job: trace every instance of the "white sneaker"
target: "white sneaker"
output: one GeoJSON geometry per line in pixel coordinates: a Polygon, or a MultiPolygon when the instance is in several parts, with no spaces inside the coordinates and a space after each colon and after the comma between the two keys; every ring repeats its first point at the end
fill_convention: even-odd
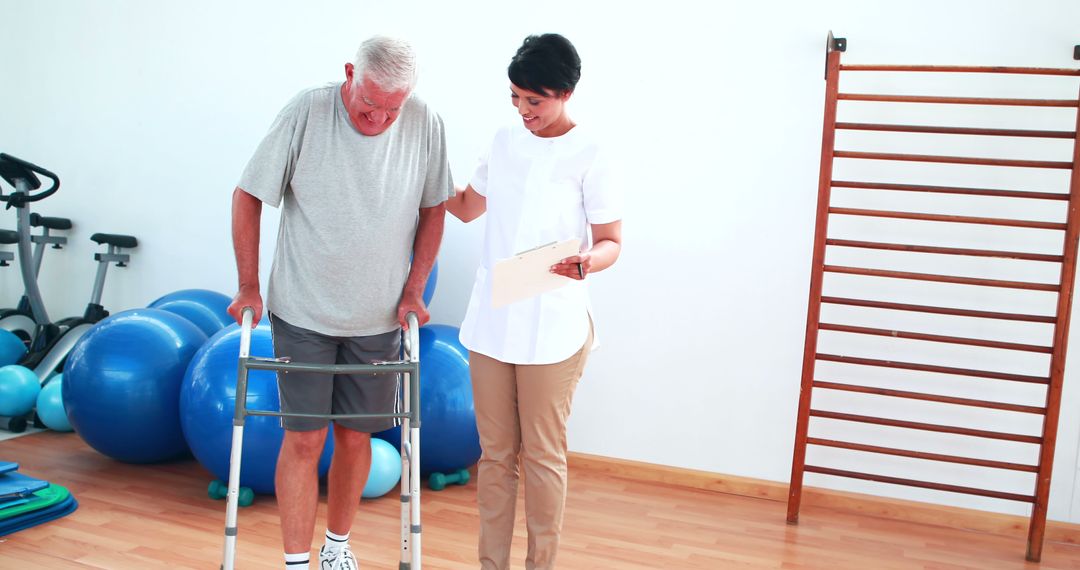
{"type": "Polygon", "coordinates": [[[358,565],[356,560],[350,549],[349,544],[344,544],[335,557],[326,551],[326,545],[322,546],[319,554],[320,566],[320,570],[358,570],[358,565]]]}

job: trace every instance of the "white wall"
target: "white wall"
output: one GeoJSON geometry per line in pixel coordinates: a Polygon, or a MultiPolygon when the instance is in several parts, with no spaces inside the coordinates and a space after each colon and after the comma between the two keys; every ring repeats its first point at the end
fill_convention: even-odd
{"type": "MultiPolygon", "coordinates": [[[[42,277],[45,297],[55,316],[81,313],[92,279],[90,232],[132,233],[141,240],[129,269],[110,272],[104,304],[113,310],[142,305],[169,291],[197,286],[231,293],[236,281],[229,241],[229,195],[245,163],[281,105],[302,88],[338,79],[361,39],[376,32],[403,35],[415,42],[423,68],[418,91],[445,117],[456,179],[466,182],[478,153],[498,125],[515,119],[506,97],[505,65],[525,34],[556,30],[576,42],[585,65],[572,110],[578,120],[605,131],[624,160],[628,199],[624,255],[615,269],[591,279],[603,349],[595,354],[576,397],[570,446],[577,451],[778,481],[788,479],[800,372],[820,142],[825,34],[830,28],[851,41],[845,62],[1014,65],[1070,68],[1080,8],[1075,2],[846,2],[706,3],[545,2],[538,4],[412,2],[392,11],[376,2],[77,2],[0,0],[6,35],[0,77],[0,150],[40,163],[62,175],[63,189],[37,211],[75,219],[71,247],[48,255],[42,277]]],[[[483,228],[448,222],[433,313],[436,322],[457,324],[463,315],[483,228]]],[[[1077,366],[1067,369],[1050,516],[1054,519],[1080,521],[1073,501],[1080,427],[1077,366]]],[[[1023,492],[1030,478],[976,474],[943,466],[909,467],[901,461],[874,459],[857,464],[872,470],[1023,492]]],[[[958,359],[1010,371],[1038,370],[1040,363],[1025,357],[992,359],[979,351],[953,356],[844,338],[822,338],[842,350],[861,348],[897,359],[958,359]]],[[[810,476],[806,483],[1016,513],[1027,510],[1011,503],[810,476]]],[[[1076,82],[1015,81],[1002,87],[976,79],[959,86],[970,94],[1075,98],[1076,82]]],[[[1024,451],[977,442],[882,434],[899,447],[939,446],[940,451],[1030,460],[1024,451]]],[[[966,152],[1069,161],[1067,146],[1008,141],[1004,146],[970,140],[966,152]]],[[[924,387],[988,399],[1012,397],[1015,388],[991,381],[944,379],[924,387]]],[[[1046,276],[1038,268],[977,263],[944,267],[970,273],[1002,271],[1005,279],[1036,280],[1046,276]]],[[[867,88],[883,92],[948,93],[955,86],[931,79],[918,84],[887,78],[867,88]]],[[[875,141],[851,137],[840,142],[922,153],[937,143],[934,138],[875,141]]],[[[984,181],[989,186],[1063,190],[1060,180],[1026,172],[1013,179],[984,181]]],[[[963,420],[1002,430],[1038,430],[1024,418],[973,414],[963,420]]],[[[909,119],[975,125],[996,115],[950,110],[909,119]]],[[[915,419],[931,415],[932,406],[868,404],[869,412],[915,419]]],[[[1072,115],[1020,115],[1013,126],[1068,129],[1072,115]]],[[[917,239],[986,245],[1006,234],[961,235],[951,229],[917,239]]],[[[948,182],[954,171],[896,169],[898,179],[948,182]]],[[[878,291],[904,299],[935,298],[937,290],[893,284],[878,291]]],[[[15,270],[0,270],[0,297],[12,304],[21,289],[15,270]]],[[[994,306],[993,294],[952,293],[960,304],[994,306]]],[[[1032,219],[1061,212],[1034,206],[996,214],[1032,219]]],[[[870,297],[869,283],[842,279],[828,284],[870,297]]],[[[277,221],[264,216],[264,261],[272,250],[277,221]]],[[[844,262],[889,266],[889,257],[845,254],[844,262]]],[[[857,436],[853,427],[821,424],[819,435],[857,436]]],[[[959,322],[955,334],[994,336],[997,331],[959,322]]],[[[876,119],[902,122],[911,111],[895,105],[876,119]]],[[[853,177],[878,175],[866,165],[837,165],[853,177]]],[[[836,379],[862,380],[869,371],[833,369],[836,379]]],[[[866,222],[836,222],[837,231],[865,231],[866,222]]],[[[924,261],[918,270],[942,270],[942,262],[924,261]]],[[[1021,236],[1037,252],[1053,246],[1021,236]]],[[[847,456],[836,453],[828,464],[846,464],[847,456]]],[[[1032,299],[1029,311],[1045,306],[1045,299],[1032,299]]],[[[1041,331],[1019,331],[1037,341],[1041,331]]]]}

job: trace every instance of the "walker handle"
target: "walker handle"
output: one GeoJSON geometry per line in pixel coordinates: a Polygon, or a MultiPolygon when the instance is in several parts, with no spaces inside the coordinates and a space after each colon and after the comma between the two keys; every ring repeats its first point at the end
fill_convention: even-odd
{"type": "Polygon", "coordinates": [[[241,337],[239,358],[249,358],[251,337],[254,317],[254,308],[245,305],[242,310],[241,337]]]}
{"type": "Polygon", "coordinates": [[[409,312],[406,316],[408,327],[404,346],[406,359],[412,362],[419,361],[419,356],[418,352],[419,346],[419,330],[418,317],[415,312],[409,312]]]}

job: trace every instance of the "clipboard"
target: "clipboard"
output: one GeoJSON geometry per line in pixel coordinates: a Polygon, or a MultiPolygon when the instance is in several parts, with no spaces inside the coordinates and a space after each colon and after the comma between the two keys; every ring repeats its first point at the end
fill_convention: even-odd
{"type": "Polygon", "coordinates": [[[511,257],[496,261],[492,271],[492,307],[497,308],[568,285],[574,280],[550,272],[550,267],[563,259],[579,254],[581,239],[572,238],[564,241],[547,244],[519,253],[511,257]]]}

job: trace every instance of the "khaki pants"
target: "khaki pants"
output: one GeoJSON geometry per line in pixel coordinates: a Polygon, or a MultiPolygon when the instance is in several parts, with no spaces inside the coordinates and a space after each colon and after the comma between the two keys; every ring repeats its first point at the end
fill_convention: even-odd
{"type": "Polygon", "coordinates": [[[477,423],[482,451],[478,466],[478,504],[480,519],[479,558],[482,570],[505,570],[509,568],[510,550],[514,527],[519,474],[519,456],[524,469],[526,524],[528,533],[527,570],[546,570],[554,568],[559,543],[567,485],[566,454],[567,450],[566,423],[570,413],[573,394],[582,373],[593,338],[591,330],[588,339],[580,351],[565,361],[547,365],[517,365],[505,363],[474,352],[469,355],[477,423]]]}

